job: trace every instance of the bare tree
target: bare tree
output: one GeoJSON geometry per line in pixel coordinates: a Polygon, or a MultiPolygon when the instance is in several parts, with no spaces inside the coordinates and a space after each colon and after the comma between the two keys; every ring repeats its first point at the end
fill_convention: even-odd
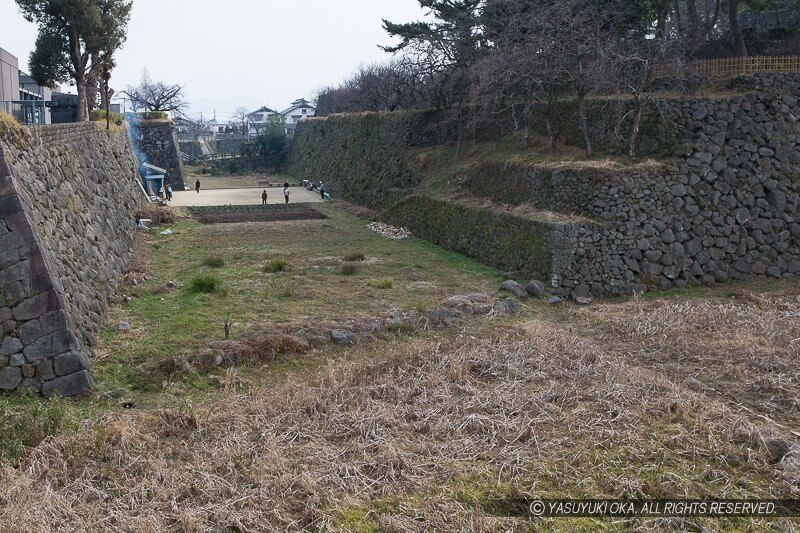
{"type": "Polygon", "coordinates": [[[235,109],[233,113],[233,118],[240,124],[241,130],[242,135],[247,135],[248,131],[248,118],[250,113],[246,107],[240,106],[235,109]]]}
{"type": "Polygon", "coordinates": [[[619,125],[631,117],[631,128],[628,140],[628,155],[632,158],[636,158],[636,148],[644,113],[658,100],[656,83],[661,73],[670,72],[681,72],[685,52],[679,41],[669,41],[661,39],[638,38],[626,40],[609,42],[603,51],[605,62],[609,69],[608,89],[626,93],[630,96],[630,109],[620,118],[619,125]]]}
{"type": "Polygon", "coordinates": [[[385,64],[362,66],[349,78],[339,86],[322,89],[317,95],[317,115],[325,115],[335,113],[371,111],[390,111],[420,107],[420,91],[424,83],[412,64],[401,59],[397,59],[385,64]]]}
{"type": "Polygon", "coordinates": [[[130,86],[123,92],[130,101],[135,112],[141,109],[149,111],[175,112],[180,113],[188,107],[188,102],[184,99],[183,87],[179,85],[168,85],[161,82],[152,81],[146,69],[142,75],[142,79],[138,86],[134,87],[130,86]]]}

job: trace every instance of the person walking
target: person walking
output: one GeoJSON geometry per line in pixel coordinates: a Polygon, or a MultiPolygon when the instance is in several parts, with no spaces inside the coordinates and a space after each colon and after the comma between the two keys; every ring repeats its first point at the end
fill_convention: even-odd
{"type": "Polygon", "coordinates": [[[288,186],[287,185],[284,189],[284,193],[285,201],[286,204],[289,204],[290,194],[290,190],[288,186]]]}
{"type": "Polygon", "coordinates": [[[195,188],[197,193],[199,194],[201,186],[201,183],[199,179],[197,179],[195,183],[195,188]]]}
{"type": "Polygon", "coordinates": [[[173,195],[173,190],[170,183],[166,186],[167,201],[172,201],[173,195]]]}
{"type": "Polygon", "coordinates": [[[320,182],[319,190],[323,201],[325,200],[325,187],[324,183],[320,182]]]}
{"type": "Polygon", "coordinates": [[[268,195],[266,189],[265,189],[262,194],[262,205],[267,205],[268,195]]]}

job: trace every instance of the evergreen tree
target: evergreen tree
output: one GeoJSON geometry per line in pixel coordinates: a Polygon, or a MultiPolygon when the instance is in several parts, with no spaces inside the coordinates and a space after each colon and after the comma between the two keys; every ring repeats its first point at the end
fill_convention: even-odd
{"type": "Polygon", "coordinates": [[[35,48],[30,57],[31,75],[40,85],[53,87],[56,83],[72,80],[77,88],[78,98],[77,121],[88,121],[87,81],[92,77],[104,79],[104,90],[107,96],[107,82],[114,64],[112,55],[124,42],[133,0],[16,0],[26,20],[38,24],[39,30],[35,48]]]}

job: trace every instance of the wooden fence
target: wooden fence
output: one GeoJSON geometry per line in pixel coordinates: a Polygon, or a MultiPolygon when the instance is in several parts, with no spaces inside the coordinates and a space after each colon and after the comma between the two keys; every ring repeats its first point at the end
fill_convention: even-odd
{"type": "Polygon", "coordinates": [[[762,56],[725,58],[716,59],[697,60],[692,63],[692,68],[695,73],[713,78],[725,77],[760,72],[785,72],[800,71],[800,56],[778,56],[774,57],[762,56]]]}

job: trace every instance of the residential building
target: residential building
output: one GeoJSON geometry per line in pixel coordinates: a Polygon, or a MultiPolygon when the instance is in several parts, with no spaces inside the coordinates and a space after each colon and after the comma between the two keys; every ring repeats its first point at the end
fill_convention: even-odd
{"type": "Polygon", "coordinates": [[[251,113],[247,117],[248,131],[248,137],[255,137],[272,125],[279,124],[283,127],[285,134],[291,138],[294,134],[297,126],[301,121],[314,116],[316,111],[315,107],[311,103],[306,100],[301,98],[293,102],[289,108],[281,112],[278,112],[266,106],[259,109],[251,113]]]}
{"type": "Polygon", "coordinates": [[[316,111],[315,107],[310,104],[311,103],[302,98],[293,102],[289,108],[280,113],[283,118],[286,135],[289,137],[293,137],[297,126],[302,120],[305,120],[314,116],[316,111]]]}
{"type": "Polygon", "coordinates": [[[248,136],[253,137],[257,136],[268,127],[276,122],[276,117],[280,117],[280,115],[277,111],[265,106],[247,115],[248,136]]]}

